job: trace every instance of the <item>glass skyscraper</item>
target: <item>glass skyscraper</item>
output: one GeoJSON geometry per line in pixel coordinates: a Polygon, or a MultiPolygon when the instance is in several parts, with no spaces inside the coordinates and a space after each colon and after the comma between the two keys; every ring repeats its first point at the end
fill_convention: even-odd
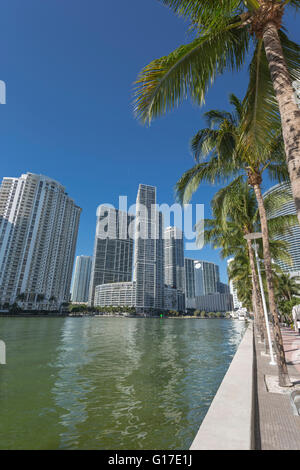
{"type": "Polygon", "coordinates": [[[164,252],[165,274],[165,284],[184,292],[185,288],[184,281],[184,247],[183,234],[181,230],[176,227],[167,227],[164,232],[164,252]]]}
{"type": "Polygon", "coordinates": [[[220,282],[219,270],[219,266],[214,263],[195,259],[185,258],[185,295],[186,307],[191,309],[195,308],[200,309],[206,309],[210,306],[212,312],[215,308],[219,309],[227,305],[227,309],[231,304],[231,296],[227,285],[220,282]]]}
{"type": "Polygon", "coordinates": [[[130,282],[132,278],[133,240],[129,233],[131,223],[134,223],[134,216],[130,215],[125,212],[109,207],[103,205],[97,219],[96,234],[95,239],[89,295],[89,304],[94,305],[95,287],[99,285],[118,282],[130,282]]]}
{"type": "MultiPolygon", "coordinates": [[[[288,245],[288,251],[291,256],[294,265],[289,265],[278,259],[276,262],[283,270],[283,271],[288,272],[292,275],[300,275],[300,227],[297,221],[296,226],[292,227],[285,233],[281,235],[274,237],[274,239],[287,241],[288,245]]],[[[290,183],[282,183],[274,186],[264,193],[263,198],[271,194],[275,196],[281,192],[282,190],[286,190],[291,197],[289,201],[285,203],[278,209],[272,211],[268,210],[267,215],[268,219],[282,215],[296,215],[296,210],[294,200],[292,194],[290,183]]]]}
{"type": "Polygon", "coordinates": [[[194,299],[195,297],[195,278],[194,259],[186,258],[184,259],[185,269],[185,289],[186,299],[194,299]]]}
{"type": "Polygon", "coordinates": [[[185,258],[185,275],[186,293],[186,297],[191,298],[202,295],[205,295],[219,292],[220,281],[219,274],[219,267],[214,263],[204,261],[185,258]]]}
{"type": "Polygon", "coordinates": [[[92,264],[92,256],[86,256],[80,255],[82,256],[77,256],[75,266],[74,277],[73,282],[72,289],[71,302],[86,302],[88,301],[90,281],[91,272],[92,264]]]}
{"type": "Polygon", "coordinates": [[[136,203],[136,220],[135,243],[134,270],[134,279],[136,287],[136,305],[137,311],[143,311],[149,309],[159,309],[164,307],[164,255],[163,232],[163,221],[162,214],[156,210],[156,187],[140,184],[138,191],[136,203]]]}

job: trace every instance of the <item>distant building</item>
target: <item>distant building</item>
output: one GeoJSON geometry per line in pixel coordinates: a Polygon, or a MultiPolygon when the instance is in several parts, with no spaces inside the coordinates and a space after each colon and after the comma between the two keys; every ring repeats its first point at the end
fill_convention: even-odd
{"type": "Polygon", "coordinates": [[[45,176],[31,173],[25,173],[18,178],[10,177],[4,177],[0,189],[0,304],[18,302],[24,309],[40,309],[59,308],[61,304],[70,300],[70,287],[79,222],[81,210],[67,194],[64,187],[54,180],[45,176]]]}
{"type": "MultiPolygon", "coordinates": [[[[297,222],[294,227],[292,227],[282,235],[278,235],[273,239],[286,241],[288,244],[288,251],[293,261],[293,265],[291,266],[285,263],[279,259],[275,261],[282,269],[284,271],[292,276],[296,275],[300,276],[300,227],[297,222]]],[[[272,187],[264,193],[263,198],[265,198],[271,194],[276,197],[281,191],[286,190],[290,196],[290,200],[282,205],[280,209],[267,211],[267,215],[268,219],[282,215],[296,215],[296,209],[294,201],[292,194],[291,187],[290,183],[282,183],[276,185],[272,187]]]]}
{"type": "Polygon", "coordinates": [[[167,227],[164,232],[164,252],[165,274],[165,284],[178,289],[184,292],[185,288],[184,277],[184,247],[183,234],[181,230],[176,227],[167,227]]]}
{"type": "Polygon", "coordinates": [[[109,306],[126,306],[135,307],[135,282],[118,282],[116,283],[112,283],[100,285],[96,286],[95,291],[94,305],[102,307],[109,306]]]}
{"type": "Polygon", "coordinates": [[[232,297],[230,293],[223,294],[219,293],[215,293],[213,294],[209,294],[196,297],[195,301],[196,309],[207,312],[218,312],[222,313],[232,311],[233,307],[232,297]]]}
{"type": "MultiPolygon", "coordinates": [[[[233,302],[233,307],[235,310],[241,308],[242,306],[242,302],[239,301],[237,293],[237,290],[233,281],[231,280],[230,279],[229,286],[230,292],[232,296],[233,302]]],[[[229,268],[230,264],[234,259],[235,258],[231,258],[227,260],[227,268],[229,268]]]]}
{"type": "Polygon", "coordinates": [[[165,285],[164,288],[164,301],[165,305],[164,306],[166,310],[178,310],[178,304],[177,289],[172,287],[169,285],[165,285]]]}
{"type": "Polygon", "coordinates": [[[164,309],[167,310],[175,310],[179,312],[184,312],[185,310],[185,296],[184,292],[181,291],[166,284],[165,283],[164,290],[164,309]]]}
{"type": "Polygon", "coordinates": [[[136,287],[136,306],[138,313],[146,312],[152,309],[164,309],[164,264],[163,221],[162,214],[155,209],[156,201],[156,188],[148,185],[140,184],[138,191],[136,203],[136,222],[135,241],[134,264],[134,279],[136,287]]]}
{"type": "Polygon", "coordinates": [[[197,308],[196,303],[196,298],[211,294],[224,293],[228,293],[228,286],[220,282],[219,271],[219,267],[215,263],[187,258],[185,258],[185,280],[186,308],[191,309],[197,308]]]}
{"type": "Polygon", "coordinates": [[[185,267],[185,289],[186,299],[194,299],[195,297],[195,278],[194,259],[186,258],[184,259],[185,267]]]}
{"type": "MultiPolygon", "coordinates": [[[[164,262],[165,284],[170,287],[177,290],[177,305],[176,310],[185,311],[185,278],[184,255],[184,244],[182,231],[176,227],[167,227],[164,232],[164,262]]],[[[166,294],[165,290],[165,308],[170,309],[167,305],[166,294]]]]}
{"type": "Polygon", "coordinates": [[[130,282],[132,278],[133,240],[129,232],[131,223],[134,221],[134,216],[130,215],[125,212],[109,207],[102,205],[97,218],[97,222],[90,283],[89,294],[89,304],[94,305],[95,286],[116,282],[130,282]]]}
{"type": "Polygon", "coordinates": [[[72,288],[71,301],[75,303],[84,302],[82,303],[88,302],[89,289],[92,264],[92,256],[85,256],[81,255],[76,258],[75,268],[72,288]]]}
{"type": "Polygon", "coordinates": [[[219,267],[215,263],[199,260],[194,260],[195,276],[195,296],[211,294],[212,293],[217,293],[218,291],[220,281],[219,274],[219,267]]]}
{"type": "Polygon", "coordinates": [[[218,292],[224,294],[222,293],[226,294],[224,293],[230,293],[230,288],[227,284],[220,282],[219,283],[218,288],[218,292]]]}

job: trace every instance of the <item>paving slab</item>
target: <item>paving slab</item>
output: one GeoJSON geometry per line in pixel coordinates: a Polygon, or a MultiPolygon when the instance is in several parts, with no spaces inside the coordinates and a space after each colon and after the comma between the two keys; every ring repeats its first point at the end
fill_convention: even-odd
{"type": "MultiPolygon", "coordinates": [[[[271,376],[276,377],[278,374],[277,366],[269,365],[270,357],[261,354],[265,347],[255,338],[257,377],[256,422],[256,437],[255,448],[265,450],[300,450],[300,416],[294,416],[291,404],[290,393],[284,394],[268,392],[265,381],[266,376],[271,376]]],[[[283,328],[282,333],[288,368],[290,376],[296,381],[300,380],[300,335],[287,328],[283,328]]]]}

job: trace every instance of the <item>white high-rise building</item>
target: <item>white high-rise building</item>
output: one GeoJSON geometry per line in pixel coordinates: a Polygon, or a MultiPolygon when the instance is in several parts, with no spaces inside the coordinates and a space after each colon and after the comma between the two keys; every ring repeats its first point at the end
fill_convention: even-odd
{"type": "Polygon", "coordinates": [[[76,258],[75,268],[72,289],[72,293],[71,298],[72,302],[87,302],[88,300],[90,281],[92,262],[92,256],[85,256],[81,255],[76,258]]]}
{"type": "Polygon", "coordinates": [[[16,178],[4,177],[0,189],[0,304],[11,304],[17,301],[26,309],[49,308],[58,308],[62,303],[70,301],[70,287],[79,222],[81,210],[66,193],[64,187],[54,180],[45,176],[28,173],[16,178]]]}
{"type": "Polygon", "coordinates": [[[156,210],[156,187],[140,184],[138,191],[136,203],[136,219],[135,242],[134,271],[134,279],[136,287],[136,306],[137,310],[142,312],[151,309],[159,309],[164,307],[164,264],[163,223],[162,214],[156,210]]]}
{"type": "Polygon", "coordinates": [[[103,307],[108,306],[126,306],[135,307],[135,283],[131,281],[132,282],[121,282],[104,284],[96,286],[95,290],[94,305],[103,307]]]}
{"type": "MultiPolygon", "coordinates": [[[[229,282],[229,286],[230,292],[232,296],[233,300],[233,307],[234,309],[238,309],[242,307],[242,303],[240,302],[238,297],[236,288],[234,283],[231,279],[229,282]]],[[[230,264],[234,259],[235,258],[231,258],[227,260],[227,268],[229,268],[230,264]]]]}

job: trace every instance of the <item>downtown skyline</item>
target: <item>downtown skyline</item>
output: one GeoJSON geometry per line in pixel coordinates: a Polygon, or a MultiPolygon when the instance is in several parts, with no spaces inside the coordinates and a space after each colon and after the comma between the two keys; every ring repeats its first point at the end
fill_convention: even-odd
{"type": "MultiPolygon", "coordinates": [[[[241,98],[247,86],[247,71],[236,74],[227,73],[217,81],[207,95],[205,107],[197,108],[187,101],[178,110],[153,123],[150,128],[142,127],[135,119],[132,112],[133,83],[140,68],[154,57],[169,53],[177,45],[189,42],[185,23],[157,1],[132,0],[128,6],[123,0],[117,1],[120,16],[116,19],[114,5],[109,3],[100,6],[99,1],[91,0],[88,8],[84,8],[80,0],[62,2],[55,0],[41,4],[33,0],[23,3],[12,0],[2,8],[3,24],[0,34],[4,48],[1,77],[7,85],[7,104],[0,106],[1,118],[1,131],[0,150],[4,156],[1,177],[31,172],[46,175],[61,182],[82,209],[76,255],[93,253],[93,237],[97,206],[101,203],[113,203],[116,208],[118,195],[127,194],[130,203],[134,203],[138,184],[142,181],[156,186],[162,202],[172,205],[175,201],[174,187],[181,174],[194,164],[189,149],[189,141],[194,132],[203,127],[203,112],[210,108],[227,109],[228,94],[235,90],[241,98]],[[153,36],[153,23],[158,31],[153,36]],[[121,37],[123,48],[118,48],[121,37]],[[18,55],[18,62],[12,59],[18,55]],[[55,33],[52,27],[55,20],[55,33]]],[[[206,246],[200,252],[186,251],[185,256],[198,258],[219,264],[221,281],[227,282],[226,261],[221,260],[217,251],[206,246]]],[[[191,201],[205,204],[205,217],[210,217],[210,200],[219,188],[203,184],[191,201]]],[[[300,34],[295,18],[289,16],[287,25],[293,39],[299,43],[300,34]]],[[[264,190],[273,185],[266,181],[264,190]]]]}

